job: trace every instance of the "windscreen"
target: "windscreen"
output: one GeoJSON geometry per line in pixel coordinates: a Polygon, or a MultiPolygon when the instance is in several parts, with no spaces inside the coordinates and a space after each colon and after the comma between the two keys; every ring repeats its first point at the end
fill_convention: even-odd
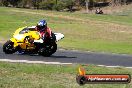
{"type": "Polygon", "coordinates": [[[29,27],[25,28],[18,33],[21,34],[28,33],[30,31],[35,31],[35,28],[27,28],[29,27]]]}
{"type": "Polygon", "coordinates": [[[29,29],[30,28],[24,28],[23,30],[18,33],[21,34],[28,33],[29,29]]]}

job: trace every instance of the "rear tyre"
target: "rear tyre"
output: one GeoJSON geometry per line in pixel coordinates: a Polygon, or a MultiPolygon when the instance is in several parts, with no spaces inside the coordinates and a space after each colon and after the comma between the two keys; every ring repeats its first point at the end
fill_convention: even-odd
{"type": "Polygon", "coordinates": [[[3,46],[3,52],[5,52],[7,54],[11,54],[15,53],[15,50],[13,45],[15,44],[10,40],[8,40],[3,46]]]}
{"type": "Polygon", "coordinates": [[[51,47],[52,54],[54,54],[56,52],[57,48],[57,44],[55,43],[53,43],[51,47]]]}
{"type": "Polygon", "coordinates": [[[57,44],[56,43],[52,43],[52,44],[47,46],[44,48],[40,48],[39,50],[39,54],[43,56],[48,57],[52,55],[52,54],[56,52],[57,48],[57,44]]]}

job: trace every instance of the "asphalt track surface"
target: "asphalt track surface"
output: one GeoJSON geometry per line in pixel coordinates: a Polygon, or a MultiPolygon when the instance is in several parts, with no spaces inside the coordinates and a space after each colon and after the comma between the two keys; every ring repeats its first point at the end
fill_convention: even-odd
{"type": "Polygon", "coordinates": [[[112,54],[101,53],[87,52],[76,51],[62,50],[57,50],[57,52],[50,57],[46,57],[35,55],[23,55],[15,53],[16,54],[4,54],[3,50],[2,49],[2,45],[0,45],[0,60],[3,59],[17,60],[21,60],[36,61],[52,62],[68,63],[72,63],[87,64],[105,65],[110,66],[119,66],[132,67],[132,55],[128,55],[112,54]]]}

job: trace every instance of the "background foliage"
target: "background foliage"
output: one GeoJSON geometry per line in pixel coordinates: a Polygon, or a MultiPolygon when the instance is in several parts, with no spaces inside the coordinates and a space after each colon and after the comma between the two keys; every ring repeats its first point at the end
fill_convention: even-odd
{"type": "Polygon", "coordinates": [[[108,5],[117,6],[115,5],[129,4],[127,3],[132,2],[131,0],[0,0],[0,6],[13,7],[25,8],[40,9],[50,10],[65,11],[71,11],[71,12],[75,10],[79,10],[81,6],[82,7],[85,8],[86,2],[90,3],[88,4],[90,9],[96,6],[108,5]],[[98,5],[99,4],[101,5],[98,5]]]}

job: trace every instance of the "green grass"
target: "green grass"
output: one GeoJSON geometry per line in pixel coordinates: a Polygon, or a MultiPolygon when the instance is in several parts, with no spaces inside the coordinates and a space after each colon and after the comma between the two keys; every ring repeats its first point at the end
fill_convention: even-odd
{"type": "MultiPolygon", "coordinates": [[[[52,28],[53,32],[60,32],[64,34],[65,36],[64,40],[58,42],[58,46],[67,49],[75,49],[98,52],[120,53],[132,54],[132,22],[131,17],[132,11],[127,12],[128,16],[120,16],[117,14],[109,15],[99,15],[89,14],[75,13],[59,12],[51,11],[33,10],[25,9],[0,7],[0,40],[8,40],[16,29],[23,26],[27,26],[36,25],[36,24],[39,20],[44,18],[48,21],[48,25],[52,28]]],[[[79,65],[73,64],[75,65],[56,65],[34,64],[14,63],[10,63],[0,62],[0,87],[3,88],[69,88],[123,88],[130,88],[132,87],[132,83],[128,84],[89,84],[82,86],[80,86],[77,84],[75,79],[79,65]]],[[[132,76],[132,71],[123,67],[117,68],[112,68],[100,67],[93,65],[87,65],[89,66],[84,66],[87,71],[87,73],[92,74],[131,74],[132,76]]],[[[118,14],[123,14],[124,13],[120,13],[118,14]]]]}
{"type": "MultiPolygon", "coordinates": [[[[125,88],[130,88],[132,87],[132,83],[126,84],[87,84],[83,86],[78,85],[76,82],[76,76],[78,72],[78,69],[79,65],[54,65],[36,64],[32,64],[16,63],[0,62],[0,87],[3,88],[125,88]]],[[[94,65],[90,65],[86,66],[87,65],[83,66],[87,71],[87,74],[131,74],[132,76],[132,72],[130,69],[122,68],[124,67],[117,68],[113,68],[99,67],[94,65]]]]}
{"type": "MultiPolygon", "coordinates": [[[[39,20],[42,19],[46,19],[48,22],[49,28],[50,26],[54,33],[55,32],[60,32],[64,34],[66,36],[65,37],[62,41],[58,42],[58,46],[67,49],[76,49],[89,51],[98,52],[120,53],[127,54],[132,54],[132,46],[131,48],[132,42],[132,18],[131,14],[132,14],[130,9],[129,14],[127,11],[127,16],[121,16],[117,14],[109,15],[102,15],[86,14],[75,12],[77,13],[60,12],[50,11],[34,10],[26,9],[14,8],[10,8],[0,7],[0,40],[6,40],[10,38],[15,30],[20,27],[25,26],[27,26],[36,25],[39,20]]],[[[123,14],[124,12],[120,13],[118,14],[123,14]]]]}

